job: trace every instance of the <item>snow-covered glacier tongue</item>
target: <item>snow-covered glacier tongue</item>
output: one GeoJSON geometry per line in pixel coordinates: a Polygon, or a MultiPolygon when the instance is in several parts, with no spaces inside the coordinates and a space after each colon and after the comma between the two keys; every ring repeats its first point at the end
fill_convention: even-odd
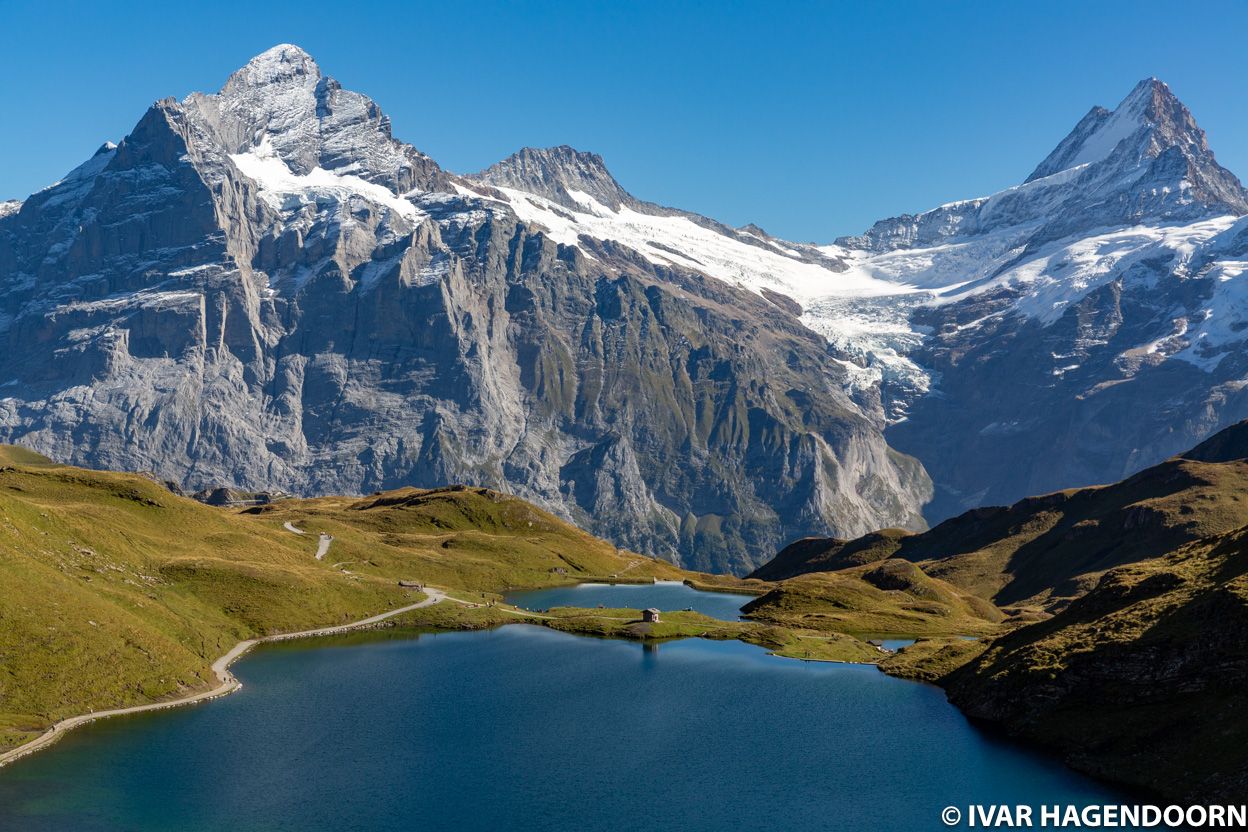
{"type": "Polygon", "coordinates": [[[190,489],[221,485],[312,494],[462,482],[497,487],[534,501],[619,544],[704,569],[747,571],[793,538],[813,534],[855,535],[883,526],[918,526],[932,487],[920,464],[886,445],[882,405],[857,362],[829,354],[828,342],[801,323],[802,301],[821,293],[856,298],[909,291],[857,272],[813,246],[787,244],[753,228],[731,229],[702,217],[639,202],[621,190],[596,157],[564,148],[524,152],[476,177],[457,176],[391,134],[390,121],[374,101],[340,86],[299,47],[281,44],[251,60],[214,93],[157,101],[118,145],[108,145],[61,181],[19,203],[0,204],[0,441],[25,443],[66,462],[152,472],[190,489]]]}

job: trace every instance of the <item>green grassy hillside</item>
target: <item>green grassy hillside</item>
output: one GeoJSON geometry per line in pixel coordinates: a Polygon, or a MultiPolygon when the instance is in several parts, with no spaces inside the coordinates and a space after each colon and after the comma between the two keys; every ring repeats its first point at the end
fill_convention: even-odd
{"type": "Polygon", "coordinates": [[[748,604],[743,610],[752,620],[765,621],[785,626],[865,635],[886,634],[924,635],[979,635],[997,632],[1005,616],[994,605],[946,582],[929,577],[915,564],[899,559],[890,559],[834,572],[811,573],[782,582],[771,591],[748,604]]]}
{"type": "Polygon", "coordinates": [[[903,540],[914,536],[913,532],[900,529],[886,529],[869,533],[853,540],[815,537],[803,538],[788,545],[771,560],[749,575],[750,579],[777,581],[814,572],[831,572],[885,560],[898,551],[903,540]]]}
{"type": "Polygon", "coordinates": [[[21,446],[9,445],[0,445],[0,466],[9,465],[38,466],[50,466],[56,464],[51,459],[21,446]]]}

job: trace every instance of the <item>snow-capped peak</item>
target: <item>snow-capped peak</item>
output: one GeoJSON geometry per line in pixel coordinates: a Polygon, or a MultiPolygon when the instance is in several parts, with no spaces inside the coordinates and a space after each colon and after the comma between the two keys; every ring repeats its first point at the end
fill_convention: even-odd
{"type": "Polygon", "coordinates": [[[1102,107],[1093,108],[1023,184],[984,198],[951,203],[918,215],[904,215],[878,222],[863,235],[837,240],[844,247],[881,251],[936,245],[952,240],[1011,231],[1014,249],[1096,229],[1150,222],[1184,223],[1221,215],[1248,214],[1248,193],[1232,173],[1218,164],[1193,116],[1163,82],[1151,77],[1139,83],[1112,112],[1102,107]]]}
{"type": "Polygon", "coordinates": [[[265,86],[293,81],[305,86],[314,86],[321,76],[320,69],[312,57],[300,47],[292,44],[279,44],[254,57],[244,66],[231,75],[222,90],[223,95],[245,88],[265,86]]]}
{"type": "Polygon", "coordinates": [[[1028,178],[1028,182],[1082,165],[1102,162],[1116,152],[1122,153],[1124,164],[1135,165],[1145,159],[1155,158],[1170,147],[1179,147],[1188,156],[1213,158],[1205,137],[1192,115],[1165,83],[1154,77],[1140,81],[1112,112],[1095,106],[1028,178]]]}
{"type": "Polygon", "coordinates": [[[447,187],[445,174],[430,158],[392,137],[390,120],[368,96],[345,89],[331,77],[324,75],[312,57],[300,47],[283,43],[260,54],[231,75],[219,93],[212,95],[192,94],[182,103],[200,129],[232,156],[256,152],[267,141],[267,152],[280,159],[293,174],[306,177],[319,169],[380,184],[399,196],[412,190],[428,191],[447,187]]]}
{"type": "Polygon", "coordinates": [[[524,148],[471,178],[491,186],[516,189],[541,196],[570,209],[577,210],[583,202],[574,197],[574,193],[587,194],[597,202],[617,212],[622,206],[637,206],[637,200],[621,187],[607,168],[602,157],[597,154],[578,150],[566,145],[548,148],[524,148]]]}

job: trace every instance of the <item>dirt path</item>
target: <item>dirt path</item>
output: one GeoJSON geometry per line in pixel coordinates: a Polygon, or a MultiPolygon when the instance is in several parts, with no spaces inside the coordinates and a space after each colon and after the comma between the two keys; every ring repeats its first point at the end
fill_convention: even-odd
{"type": "Polygon", "coordinates": [[[228,669],[230,665],[258,643],[282,641],[343,633],[373,625],[395,616],[444,601],[448,598],[442,591],[426,587],[423,591],[427,597],[423,601],[385,612],[351,623],[241,641],[212,664],[211,669],[220,681],[219,685],[211,690],[188,695],[177,699],[144,705],[99,711],[67,718],[58,722],[34,740],[0,755],[0,767],[50,745],[73,728],[101,719],[115,716],[148,712],[189,705],[226,695],[239,689],[241,684],[228,669]]]}
{"type": "MultiPolygon", "coordinates": [[[[319,535],[318,548],[315,556],[316,560],[322,560],[328,553],[334,538],[330,535],[321,531],[319,535]]],[[[306,531],[297,527],[290,521],[285,521],[283,526],[286,530],[299,535],[305,535],[306,531]]]]}

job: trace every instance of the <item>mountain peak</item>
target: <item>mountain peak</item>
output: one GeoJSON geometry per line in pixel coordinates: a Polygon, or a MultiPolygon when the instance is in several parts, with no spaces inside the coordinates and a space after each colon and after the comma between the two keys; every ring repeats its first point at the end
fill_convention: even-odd
{"type": "Polygon", "coordinates": [[[931,211],[881,220],[860,237],[841,238],[838,243],[853,248],[884,250],[932,244],[954,237],[1018,228],[1032,245],[1093,229],[1147,221],[1186,222],[1215,216],[1248,214],[1248,193],[1235,175],[1218,164],[1203,132],[1190,112],[1164,82],[1152,77],[1139,81],[1113,111],[1094,106],[1022,184],[983,198],[949,203],[931,211]]]}
{"type": "Polygon", "coordinates": [[[210,137],[227,156],[272,154],[296,176],[307,176],[318,168],[380,184],[399,194],[414,190],[428,191],[448,187],[444,172],[427,156],[393,138],[389,119],[375,102],[365,95],[345,89],[323,71],[306,51],[294,44],[279,44],[258,55],[232,74],[217,94],[192,93],[181,103],[201,136],[210,137]]]}
{"type": "Polygon", "coordinates": [[[1136,167],[1142,162],[1156,158],[1172,147],[1178,147],[1184,155],[1200,163],[1215,164],[1204,134],[1189,111],[1164,82],[1154,77],[1141,80],[1112,112],[1099,106],[1093,108],[1028,178],[1029,182],[1084,165],[1102,162],[1112,157],[1118,158],[1123,167],[1136,167]]]}
{"type": "Polygon", "coordinates": [[[314,85],[321,77],[320,69],[312,57],[303,49],[293,44],[279,44],[254,57],[245,65],[230,76],[222,90],[223,94],[242,89],[268,86],[296,80],[301,85],[314,85]]]}
{"type": "Polygon", "coordinates": [[[526,147],[471,178],[493,186],[513,188],[537,194],[574,210],[584,208],[584,200],[575,198],[572,192],[587,195],[612,210],[618,210],[621,205],[634,205],[637,201],[621,187],[608,170],[602,157],[595,153],[578,150],[567,145],[546,148],[526,147]]]}

